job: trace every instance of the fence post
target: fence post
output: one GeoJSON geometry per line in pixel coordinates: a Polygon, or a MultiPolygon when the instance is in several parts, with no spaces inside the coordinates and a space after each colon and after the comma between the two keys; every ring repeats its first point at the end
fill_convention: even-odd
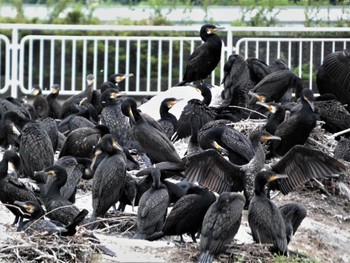
{"type": "Polygon", "coordinates": [[[12,35],[10,47],[11,59],[11,74],[10,79],[11,95],[12,97],[17,98],[18,94],[18,87],[19,83],[18,79],[18,53],[19,49],[18,38],[18,29],[19,28],[15,27],[12,30],[12,35]]]}

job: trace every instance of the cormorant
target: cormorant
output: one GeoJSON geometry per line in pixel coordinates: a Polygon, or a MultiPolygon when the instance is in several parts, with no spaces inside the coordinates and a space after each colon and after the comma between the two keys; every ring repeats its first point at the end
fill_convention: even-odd
{"type": "Polygon", "coordinates": [[[266,103],[259,101],[255,103],[264,107],[269,110],[270,114],[269,112],[268,118],[266,124],[263,128],[269,133],[274,135],[278,126],[286,119],[286,110],[287,110],[285,106],[279,103],[272,102],[266,103]]]}
{"type": "Polygon", "coordinates": [[[187,104],[183,109],[177,123],[177,129],[172,137],[172,141],[174,142],[183,138],[185,138],[191,135],[190,117],[193,113],[197,114],[199,118],[198,129],[199,129],[205,124],[212,121],[216,118],[216,111],[209,107],[212,97],[211,91],[208,84],[203,83],[195,86],[200,91],[202,96],[203,96],[203,100],[201,101],[197,99],[193,99],[189,100],[187,104]]]}
{"type": "Polygon", "coordinates": [[[181,242],[184,242],[182,235],[188,233],[191,237],[194,243],[196,240],[195,234],[200,230],[205,215],[211,204],[215,202],[216,198],[214,194],[206,188],[196,185],[192,185],[187,191],[186,195],[181,198],[174,204],[172,209],[168,215],[164,224],[162,231],[155,233],[147,238],[145,239],[152,241],[161,238],[166,235],[180,235],[181,242]]]}
{"type": "Polygon", "coordinates": [[[238,193],[222,192],[217,201],[210,206],[204,218],[201,231],[200,240],[200,246],[201,254],[198,262],[208,263],[213,261],[213,257],[226,250],[226,246],[231,242],[237,233],[241,223],[242,213],[246,201],[243,195],[238,193]]]}
{"type": "Polygon", "coordinates": [[[347,109],[350,110],[349,106],[350,104],[350,50],[344,50],[342,51],[338,51],[331,53],[325,57],[323,63],[318,69],[316,79],[317,88],[320,94],[330,93],[334,94],[339,101],[343,104],[347,105],[347,109]]]}
{"type": "Polygon", "coordinates": [[[66,183],[67,178],[67,174],[66,170],[62,167],[57,165],[53,165],[48,167],[44,170],[34,174],[34,178],[39,185],[41,190],[42,198],[47,212],[46,216],[50,218],[50,219],[58,221],[65,225],[72,223],[74,219],[79,214],[79,210],[73,203],[69,201],[61,195],[60,190],[62,186],[66,183]],[[49,177],[53,177],[53,180],[48,184],[45,183],[49,181],[47,178],[49,177]]]}
{"type": "Polygon", "coordinates": [[[137,233],[132,237],[135,239],[142,239],[146,238],[154,233],[162,230],[162,229],[167,212],[167,210],[169,203],[169,196],[168,191],[165,185],[161,183],[160,179],[161,175],[161,171],[154,166],[152,170],[151,174],[153,181],[151,187],[142,195],[138,205],[137,220],[137,233]]]}
{"type": "Polygon", "coordinates": [[[250,105],[254,105],[257,100],[264,102],[270,102],[272,101],[279,102],[286,92],[294,87],[296,90],[296,98],[299,98],[302,90],[303,90],[301,79],[293,72],[289,70],[283,70],[279,71],[273,72],[269,74],[264,78],[253,88],[249,92],[250,95],[254,95],[250,102],[250,105]]]}
{"type": "Polygon", "coordinates": [[[94,148],[102,136],[109,133],[109,128],[103,125],[97,125],[92,128],[87,127],[79,128],[71,132],[67,137],[64,143],[60,152],[59,158],[63,156],[70,156],[86,158],[92,158],[93,156],[94,148]]]}
{"type": "Polygon", "coordinates": [[[288,245],[286,235],[286,228],[282,214],[275,204],[266,196],[265,187],[266,184],[280,178],[286,178],[289,176],[277,174],[271,171],[262,171],[257,174],[255,180],[255,185],[254,196],[249,204],[248,213],[248,221],[252,232],[253,240],[258,243],[269,244],[273,245],[271,251],[280,254],[287,255],[288,249],[288,245]]]}
{"type": "Polygon", "coordinates": [[[187,83],[199,80],[203,81],[206,77],[207,78],[216,67],[220,60],[221,56],[222,41],[218,35],[214,34],[215,31],[222,29],[211,24],[206,24],[201,27],[200,32],[200,37],[204,43],[195,48],[195,49],[189,58],[182,81],[175,86],[183,86],[187,83]]]}
{"type": "Polygon", "coordinates": [[[230,105],[235,105],[243,107],[247,105],[248,101],[247,92],[253,86],[250,80],[248,67],[246,62],[243,57],[238,54],[233,54],[229,56],[229,57],[224,66],[224,76],[222,82],[221,82],[224,86],[221,96],[223,100],[220,106],[222,107],[226,107],[230,105]]]}
{"type": "Polygon", "coordinates": [[[126,158],[121,147],[116,140],[110,133],[101,138],[102,146],[102,151],[106,152],[107,155],[98,166],[94,174],[92,189],[92,200],[93,212],[92,219],[104,216],[108,209],[117,203],[122,194],[126,178],[126,158]]]}
{"type": "Polygon", "coordinates": [[[276,59],[270,63],[269,66],[270,71],[273,72],[281,70],[290,70],[285,61],[281,59],[276,59]]]}
{"type": "MultiPolygon", "coordinates": [[[[115,88],[116,88],[120,89],[119,84],[120,83],[122,82],[127,78],[134,76],[134,74],[133,73],[125,74],[120,73],[116,73],[111,75],[110,75],[108,79],[108,81],[114,84],[115,88]]],[[[102,89],[101,92],[103,92],[102,89]]]]}
{"type": "Polygon", "coordinates": [[[158,121],[161,125],[162,126],[164,131],[168,137],[170,139],[177,128],[177,118],[171,113],[168,111],[179,101],[175,98],[165,98],[161,103],[159,111],[160,115],[160,119],[158,121]]]}
{"type": "Polygon", "coordinates": [[[59,118],[63,119],[70,115],[70,114],[75,113],[79,111],[81,107],[79,106],[86,106],[90,104],[92,96],[93,91],[94,75],[90,74],[86,77],[87,79],[87,84],[86,89],[77,94],[70,97],[62,104],[61,110],[59,118]]]}
{"type": "Polygon", "coordinates": [[[49,113],[50,107],[49,109],[49,105],[45,97],[43,96],[41,88],[37,85],[35,85],[33,89],[33,94],[35,97],[33,103],[34,109],[35,107],[36,116],[39,118],[47,117],[49,113]]]}
{"type": "Polygon", "coordinates": [[[316,125],[316,116],[314,112],[314,107],[313,103],[314,97],[312,90],[308,89],[304,89],[301,94],[300,103],[301,101],[302,108],[293,113],[289,118],[281,123],[277,128],[274,135],[281,137],[281,140],[277,142],[272,142],[270,150],[272,154],[282,156],[288,152],[294,145],[303,145],[307,140],[311,132],[316,125]]]}
{"type": "Polygon", "coordinates": [[[148,156],[152,163],[156,163],[164,161],[174,162],[177,163],[181,163],[181,159],[175,148],[173,144],[167,137],[164,132],[162,132],[150,125],[140,113],[137,109],[137,105],[136,101],[132,98],[126,98],[122,104],[122,111],[124,115],[128,116],[133,124],[132,124],[134,135],[143,150],[148,156]]]}
{"type": "Polygon", "coordinates": [[[58,95],[59,95],[60,87],[58,84],[54,84],[51,88],[50,95],[49,93],[46,97],[46,101],[48,102],[49,108],[49,114],[48,116],[54,119],[58,119],[60,114],[61,108],[62,107],[60,103],[57,99],[58,95]]]}
{"type": "Polygon", "coordinates": [[[34,233],[46,233],[50,235],[56,233],[62,236],[73,236],[76,232],[76,228],[85,218],[88,213],[88,210],[84,209],[73,219],[71,223],[65,226],[61,225],[54,221],[44,219],[45,212],[39,203],[30,201],[21,202],[19,201],[15,201],[15,204],[26,210],[26,212],[30,214],[30,219],[22,222],[18,225],[17,231],[24,231],[27,235],[31,235],[34,233]]]}
{"type": "Polygon", "coordinates": [[[15,215],[15,219],[13,225],[17,224],[18,222],[23,220],[23,216],[28,218],[30,217],[24,213],[26,212],[19,208],[13,207],[15,201],[29,201],[38,202],[38,201],[34,193],[30,190],[21,182],[14,176],[8,174],[8,164],[11,163],[17,172],[20,165],[20,161],[19,157],[15,152],[11,150],[7,150],[4,154],[2,159],[0,162],[0,201],[15,215]],[[12,205],[7,207],[6,204],[12,205]]]}
{"type": "Polygon", "coordinates": [[[250,78],[254,84],[255,85],[257,84],[264,78],[269,74],[272,72],[268,65],[263,61],[257,58],[256,58],[251,57],[246,59],[247,65],[249,70],[249,74],[250,78]]]}

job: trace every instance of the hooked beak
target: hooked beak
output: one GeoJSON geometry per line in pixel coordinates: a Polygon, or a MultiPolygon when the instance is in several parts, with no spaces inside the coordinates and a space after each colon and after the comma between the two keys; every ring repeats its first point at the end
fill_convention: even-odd
{"type": "Polygon", "coordinates": [[[277,109],[275,106],[268,104],[264,102],[262,102],[258,100],[256,103],[256,104],[264,107],[268,109],[270,112],[275,113],[277,109]]]}
{"type": "Polygon", "coordinates": [[[268,182],[270,182],[274,181],[278,179],[288,178],[288,175],[282,174],[273,174],[275,175],[271,175],[268,179],[268,182]]]}
{"type": "Polygon", "coordinates": [[[227,150],[220,145],[215,141],[213,143],[214,148],[223,155],[224,155],[228,156],[229,154],[228,150],[227,150]]]}
{"type": "Polygon", "coordinates": [[[258,101],[262,102],[266,102],[266,97],[250,91],[249,90],[248,94],[258,99],[258,101]]]}
{"type": "Polygon", "coordinates": [[[264,142],[271,140],[279,140],[280,142],[281,138],[282,137],[277,136],[269,135],[271,136],[265,135],[263,136],[262,136],[261,140],[264,142]]]}

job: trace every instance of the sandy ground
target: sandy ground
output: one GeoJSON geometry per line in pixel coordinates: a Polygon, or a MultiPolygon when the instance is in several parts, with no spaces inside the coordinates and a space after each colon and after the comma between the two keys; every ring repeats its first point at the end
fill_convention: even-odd
{"type": "MultiPolygon", "coordinates": [[[[350,262],[350,200],[345,196],[335,191],[335,195],[328,197],[323,195],[317,190],[305,186],[285,196],[278,194],[273,200],[279,205],[291,202],[301,202],[307,208],[308,214],[289,245],[289,249],[297,251],[318,262],[350,262]]],[[[91,262],[195,262],[199,254],[198,243],[193,243],[189,237],[185,236],[186,244],[182,245],[175,241],[179,237],[167,237],[159,241],[150,242],[146,241],[129,239],[133,231],[131,228],[129,232],[115,233],[106,233],[102,231],[94,231],[95,236],[107,247],[115,253],[114,257],[102,254],[97,254],[92,258],[91,262]]],[[[244,211],[241,226],[232,245],[242,245],[239,254],[241,262],[257,262],[258,259],[252,260],[248,251],[250,247],[254,248],[249,226],[247,220],[247,211],[244,211]]],[[[15,217],[2,205],[0,206],[0,250],[11,243],[13,239],[22,238],[16,231],[16,227],[10,225],[15,217]]],[[[76,204],[80,209],[88,209],[90,216],[92,211],[91,191],[78,189],[76,204]]],[[[227,252],[216,261],[222,262],[228,262],[231,252],[227,252]]],[[[185,142],[178,142],[176,146],[181,156],[184,152],[185,142]]],[[[261,257],[258,262],[273,262],[270,257],[261,257]]],[[[126,212],[135,216],[137,212],[128,207],[126,212]]],[[[349,185],[350,180],[348,175],[344,181],[349,185]]],[[[153,104],[150,109],[157,108],[153,104]]],[[[147,112],[146,107],[142,109],[147,112]]]]}

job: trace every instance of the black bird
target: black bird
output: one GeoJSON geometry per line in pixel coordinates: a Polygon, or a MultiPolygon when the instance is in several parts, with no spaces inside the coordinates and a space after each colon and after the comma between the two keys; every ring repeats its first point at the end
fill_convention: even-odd
{"type": "Polygon", "coordinates": [[[293,236],[296,232],[301,223],[306,216],[307,215],[307,211],[304,205],[297,203],[289,203],[279,207],[279,209],[284,219],[285,226],[286,228],[286,232],[287,243],[288,245],[293,236]]]}
{"type": "Polygon", "coordinates": [[[47,117],[49,113],[50,108],[48,103],[45,97],[42,93],[42,89],[37,85],[36,84],[33,88],[33,92],[34,98],[33,105],[35,109],[36,115],[39,118],[47,117]]]}
{"type": "Polygon", "coordinates": [[[216,111],[209,107],[209,105],[212,99],[212,93],[211,95],[210,85],[203,83],[195,86],[201,93],[203,100],[201,101],[197,99],[193,99],[189,100],[187,104],[183,109],[177,123],[177,129],[172,138],[173,142],[187,137],[191,135],[191,131],[190,118],[193,113],[199,116],[198,129],[199,129],[208,122],[213,121],[216,117],[216,111]]]}
{"type": "Polygon", "coordinates": [[[94,174],[92,189],[92,199],[93,213],[92,218],[101,217],[105,215],[109,208],[116,204],[121,196],[123,191],[126,178],[126,158],[121,147],[116,140],[110,133],[102,137],[102,151],[106,152],[107,155],[98,166],[94,174]]]}
{"type": "Polygon", "coordinates": [[[250,95],[254,95],[250,102],[250,105],[254,105],[257,100],[264,102],[270,102],[272,101],[279,102],[286,92],[294,88],[296,89],[295,94],[296,92],[296,98],[300,97],[301,92],[303,89],[301,80],[296,74],[289,70],[283,70],[279,71],[273,72],[269,74],[264,78],[256,85],[249,92],[250,95]]]}
{"type": "Polygon", "coordinates": [[[175,86],[183,86],[187,83],[199,80],[203,81],[203,80],[207,78],[216,67],[219,62],[221,57],[222,41],[218,35],[214,34],[215,31],[222,29],[211,24],[206,24],[201,27],[200,32],[200,36],[204,43],[203,43],[197,47],[190,56],[188,61],[182,81],[175,86]]]}
{"type": "Polygon", "coordinates": [[[265,126],[264,127],[267,132],[274,135],[278,126],[283,122],[286,118],[287,107],[286,106],[279,103],[272,102],[266,103],[258,101],[256,104],[260,105],[268,109],[270,113],[268,114],[268,118],[265,126]]]}
{"type": "Polygon", "coordinates": [[[123,114],[129,117],[132,123],[134,135],[143,150],[148,156],[152,163],[156,163],[164,161],[174,162],[177,163],[181,163],[181,159],[174,146],[172,142],[168,138],[165,133],[153,127],[149,122],[145,120],[144,116],[137,110],[137,105],[136,101],[132,98],[126,98],[122,104],[122,110],[123,114]]]}
{"type": "Polygon", "coordinates": [[[307,140],[311,132],[316,125],[316,115],[314,112],[314,107],[313,103],[314,97],[313,92],[309,89],[303,89],[300,100],[302,108],[293,113],[289,118],[281,123],[277,128],[274,134],[282,139],[277,142],[272,142],[270,150],[272,154],[282,156],[288,152],[294,145],[303,145],[307,140]]]}
{"type": "Polygon", "coordinates": [[[317,88],[320,94],[330,93],[334,94],[339,101],[343,104],[347,105],[347,110],[350,110],[349,106],[350,104],[350,54],[350,50],[344,50],[342,51],[338,51],[331,53],[325,57],[323,63],[318,69],[316,79],[317,88]]]}
{"type": "Polygon", "coordinates": [[[171,113],[168,111],[179,101],[175,98],[165,98],[161,103],[159,111],[160,115],[160,119],[158,121],[161,125],[162,126],[164,131],[168,137],[170,139],[177,128],[177,118],[171,113]]]}
{"type": "Polygon", "coordinates": [[[188,233],[191,237],[194,243],[196,240],[195,234],[200,230],[205,215],[211,204],[215,202],[216,200],[215,194],[203,187],[195,185],[192,185],[187,191],[186,195],[179,199],[174,205],[167,217],[161,232],[157,232],[145,239],[152,241],[161,238],[166,235],[180,235],[181,242],[184,242],[182,235],[188,233]]]}
{"type": "Polygon", "coordinates": [[[142,195],[138,205],[137,220],[137,232],[132,238],[139,239],[143,239],[151,235],[156,232],[161,231],[162,229],[167,212],[167,210],[169,203],[169,196],[168,191],[165,185],[161,183],[160,179],[161,175],[161,171],[154,166],[151,173],[153,180],[151,187],[142,195]]]}
{"type": "Polygon", "coordinates": [[[250,80],[248,67],[247,63],[241,55],[237,54],[231,54],[228,59],[224,66],[224,76],[222,82],[221,82],[224,86],[221,96],[223,100],[220,106],[222,107],[226,107],[230,105],[235,105],[243,107],[247,106],[248,100],[247,93],[250,88],[252,88],[252,84],[250,80]]]}
{"type": "Polygon", "coordinates": [[[246,59],[247,65],[249,70],[249,74],[250,78],[254,84],[255,85],[258,83],[269,74],[272,72],[268,65],[263,61],[257,58],[256,58],[251,57],[246,59]]]}
{"type": "Polygon", "coordinates": [[[269,66],[270,71],[273,72],[281,70],[289,70],[289,68],[284,60],[280,59],[276,59],[270,63],[269,66]]]}
{"type": "Polygon", "coordinates": [[[59,142],[59,132],[56,120],[50,117],[45,117],[40,119],[40,123],[43,128],[47,133],[52,143],[52,145],[54,152],[57,150],[59,142]]]}
{"type": "Polygon", "coordinates": [[[288,249],[288,245],[286,235],[286,226],[281,212],[273,202],[266,196],[265,187],[266,184],[280,178],[286,178],[286,175],[280,175],[270,171],[263,171],[258,173],[255,179],[255,185],[254,196],[249,204],[248,215],[248,221],[252,232],[253,240],[258,243],[267,244],[273,244],[271,251],[280,254],[287,255],[288,249]]]}
{"type": "Polygon", "coordinates": [[[246,201],[243,195],[238,193],[223,192],[219,197],[217,201],[211,205],[206,214],[203,221],[200,238],[200,246],[201,254],[198,262],[212,262],[214,256],[226,250],[226,246],[231,242],[237,233],[241,223],[242,213],[246,201]]]}
{"type": "MultiPolygon", "coordinates": [[[[134,76],[134,74],[132,73],[126,74],[120,73],[116,73],[111,75],[110,75],[108,79],[109,82],[113,83],[116,88],[120,89],[119,84],[125,80],[127,78],[134,76]]],[[[102,89],[101,92],[103,92],[102,89]]]]}
{"type": "Polygon", "coordinates": [[[77,94],[70,97],[62,104],[61,110],[59,118],[63,119],[70,115],[70,114],[78,112],[82,106],[86,105],[85,106],[90,104],[92,97],[93,90],[94,76],[90,73],[87,77],[87,84],[86,89],[77,94]]]}
{"type": "Polygon", "coordinates": [[[16,231],[24,231],[27,235],[31,235],[35,233],[46,233],[50,235],[56,233],[62,236],[73,236],[76,232],[76,228],[85,218],[88,212],[85,208],[75,217],[71,223],[65,226],[58,223],[54,221],[44,219],[45,212],[39,203],[30,201],[22,202],[16,201],[15,204],[26,210],[26,212],[30,214],[30,219],[25,221],[21,222],[16,231]]]}
{"type": "Polygon", "coordinates": [[[17,224],[18,222],[23,220],[23,217],[29,218],[25,211],[22,210],[18,207],[13,207],[15,201],[29,201],[38,202],[38,201],[34,193],[25,186],[26,185],[19,181],[17,177],[10,174],[9,175],[8,166],[11,163],[17,172],[20,165],[20,158],[15,152],[11,150],[7,150],[4,154],[2,159],[0,162],[0,201],[15,215],[15,219],[13,225],[17,224]],[[7,203],[11,206],[6,206],[7,203]]]}
{"type": "Polygon", "coordinates": [[[60,88],[61,87],[57,84],[54,84],[51,88],[50,95],[49,93],[46,97],[46,100],[49,106],[49,114],[48,116],[54,119],[58,119],[60,114],[61,108],[62,107],[60,103],[57,99],[59,94],[60,88]]]}
{"type": "Polygon", "coordinates": [[[6,98],[0,98],[0,114],[1,118],[3,117],[6,112],[13,111],[23,118],[26,118],[31,119],[32,116],[28,110],[24,105],[24,103],[12,97],[8,97],[6,98]]]}
{"type": "Polygon", "coordinates": [[[124,186],[123,191],[119,199],[119,205],[117,210],[120,211],[124,212],[126,207],[128,204],[132,206],[132,211],[134,211],[135,203],[136,198],[138,190],[138,181],[132,176],[128,173],[127,172],[124,186]]]}
{"type": "Polygon", "coordinates": [[[97,144],[101,137],[110,132],[107,126],[101,125],[96,125],[92,128],[86,127],[79,128],[71,132],[67,137],[64,143],[60,152],[59,158],[65,156],[70,156],[86,158],[92,158],[93,156],[94,148],[97,144]]]}
{"type": "Polygon", "coordinates": [[[135,140],[132,129],[129,122],[129,118],[122,113],[121,106],[126,94],[120,92],[115,88],[111,89],[108,89],[102,93],[101,97],[101,101],[103,108],[100,115],[100,123],[108,127],[111,134],[115,136],[118,142],[122,147],[126,147],[130,149],[135,148],[135,140]]]}

